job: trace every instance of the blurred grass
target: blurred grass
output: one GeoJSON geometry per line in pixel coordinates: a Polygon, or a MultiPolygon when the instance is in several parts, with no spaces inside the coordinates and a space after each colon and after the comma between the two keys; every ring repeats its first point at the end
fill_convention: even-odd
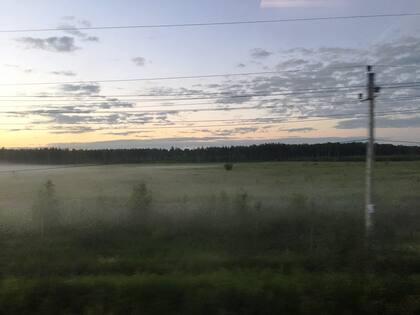
{"type": "Polygon", "coordinates": [[[416,314],[420,309],[419,297],[420,283],[418,276],[405,278],[390,275],[385,277],[367,277],[359,275],[337,274],[298,274],[286,276],[263,270],[259,272],[227,272],[223,271],[198,275],[185,274],[181,273],[163,276],[142,274],[129,277],[125,276],[110,276],[37,279],[21,279],[11,278],[0,281],[0,302],[2,314],[166,314],[385,314],[416,314]]]}

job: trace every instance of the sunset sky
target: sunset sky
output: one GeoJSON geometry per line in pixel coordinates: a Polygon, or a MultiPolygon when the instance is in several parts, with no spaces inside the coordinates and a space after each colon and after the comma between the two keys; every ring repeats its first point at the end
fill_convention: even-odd
{"type": "Polygon", "coordinates": [[[365,65],[373,63],[378,85],[383,87],[377,101],[377,136],[383,140],[420,141],[420,20],[419,16],[230,25],[93,30],[77,30],[81,27],[176,24],[322,17],[420,12],[420,0],[198,0],[112,1],[2,0],[0,6],[0,124],[0,142],[3,147],[36,147],[53,146],[76,147],[180,147],[281,141],[290,143],[366,139],[366,122],[363,116],[367,110],[367,102],[360,103],[357,97],[366,81],[365,65]],[[64,31],[30,31],[47,28],[68,28],[64,31]],[[196,78],[203,75],[247,74],[242,75],[196,78]]]}

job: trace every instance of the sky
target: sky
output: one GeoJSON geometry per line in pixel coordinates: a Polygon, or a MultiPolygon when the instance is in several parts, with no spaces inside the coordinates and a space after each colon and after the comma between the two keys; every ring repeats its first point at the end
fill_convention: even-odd
{"type": "Polygon", "coordinates": [[[414,0],[200,0],[110,1],[2,0],[0,6],[0,144],[5,147],[37,147],[54,146],[75,148],[187,147],[275,142],[298,143],[363,140],[367,137],[366,124],[367,102],[359,102],[357,95],[365,92],[367,63],[374,65],[378,85],[383,87],[376,100],[377,124],[376,134],[379,141],[420,141],[420,86],[412,83],[420,81],[420,20],[419,16],[336,20],[185,27],[161,27],[128,29],[78,30],[82,27],[177,24],[406,13],[420,12],[420,1],[414,0]],[[33,31],[47,28],[67,28],[65,31],[33,31]],[[198,78],[205,75],[248,74],[198,78]],[[192,76],[196,78],[161,79],[192,76]],[[136,81],[122,81],[128,79],[143,79],[136,81]]]}

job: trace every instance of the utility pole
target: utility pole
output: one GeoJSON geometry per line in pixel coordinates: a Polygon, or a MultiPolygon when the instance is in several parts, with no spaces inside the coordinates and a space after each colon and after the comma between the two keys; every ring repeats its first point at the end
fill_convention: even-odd
{"type": "Polygon", "coordinates": [[[373,192],[373,170],[375,154],[374,150],[375,134],[375,120],[374,116],[375,108],[375,102],[376,94],[380,92],[380,88],[375,85],[375,74],[372,70],[372,66],[367,66],[367,98],[363,99],[363,94],[358,95],[360,100],[369,102],[368,136],[366,162],[366,185],[365,208],[365,231],[367,236],[371,234],[373,226],[373,218],[375,211],[372,194],[373,192]]]}

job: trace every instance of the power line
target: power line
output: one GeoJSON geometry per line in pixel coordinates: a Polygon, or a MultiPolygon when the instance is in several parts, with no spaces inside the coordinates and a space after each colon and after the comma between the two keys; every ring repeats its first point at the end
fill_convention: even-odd
{"type": "MultiPolygon", "coordinates": [[[[37,109],[14,111],[0,111],[0,113],[14,114],[16,115],[23,114],[27,115],[48,114],[90,114],[93,109],[95,109],[94,113],[111,114],[148,113],[159,113],[163,111],[172,112],[185,112],[208,111],[223,111],[247,109],[252,109],[261,110],[278,108],[277,105],[269,105],[269,102],[290,101],[282,98],[270,98],[272,99],[249,100],[243,103],[228,103],[221,102],[217,103],[213,102],[191,103],[165,104],[142,105],[139,107],[127,106],[125,108],[130,110],[105,110],[99,111],[96,109],[101,107],[102,103],[88,103],[80,105],[68,104],[20,104],[24,107],[36,107],[37,109]],[[210,106],[212,105],[220,107],[196,108],[184,108],[191,106],[210,106]],[[142,109],[144,108],[151,108],[156,110],[135,111],[132,109],[142,109]],[[256,104],[248,106],[243,106],[243,104],[250,104],[250,102],[260,102],[256,104]],[[182,107],[178,109],[166,110],[169,107],[182,107]],[[75,107],[71,109],[61,109],[67,106],[75,107]],[[267,104],[261,104],[261,102],[267,102],[267,104]],[[240,106],[238,107],[231,107],[233,106],[240,106]]],[[[327,101],[315,100],[311,96],[311,103],[305,103],[294,101],[290,104],[283,105],[287,107],[296,107],[306,105],[310,106],[345,105],[349,100],[343,99],[339,101],[327,101]]],[[[411,96],[413,97],[389,98],[381,98],[381,103],[389,103],[419,100],[420,96],[411,96]]],[[[118,104],[115,106],[109,106],[116,108],[118,104]]],[[[9,107],[7,105],[3,107],[9,107]]]]}
{"type": "MultiPolygon", "coordinates": [[[[77,102],[81,102],[87,105],[103,105],[109,103],[115,102],[115,106],[122,105],[125,103],[142,102],[155,102],[159,101],[163,102],[168,101],[179,101],[202,100],[212,100],[210,99],[218,100],[218,99],[222,100],[242,98],[268,97],[283,96],[289,96],[304,95],[296,98],[301,99],[333,98],[337,91],[331,89],[331,91],[327,90],[308,90],[307,92],[269,93],[265,94],[261,93],[248,94],[224,96],[220,95],[219,97],[213,96],[178,98],[173,98],[167,99],[163,98],[147,99],[124,99],[120,100],[104,99],[103,101],[78,99],[69,99],[65,100],[61,99],[57,100],[51,99],[37,99],[33,100],[29,99],[20,100],[16,99],[0,99],[0,102],[65,102],[69,104],[47,104],[47,106],[58,106],[73,105],[77,102]],[[306,96],[306,94],[317,94],[320,93],[333,93],[330,95],[316,95],[306,96]]],[[[403,96],[393,99],[387,99],[396,101],[401,100],[406,100],[417,99],[420,95],[412,95],[403,96]]],[[[162,104],[161,106],[169,106],[191,105],[195,104],[162,104]]],[[[263,99],[260,101],[274,101],[287,100],[278,98],[276,99],[263,99]]],[[[229,104],[229,102],[220,102],[214,104],[229,104]]],[[[157,105],[150,105],[153,107],[160,106],[158,103],[157,105]]],[[[24,106],[36,106],[34,105],[29,105],[21,104],[24,106]]],[[[352,89],[359,88],[353,85],[352,89]]],[[[351,93],[351,91],[343,91],[346,93],[351,93]]],[[[141,107],[148,107],[150,106],[144,105],[141,107]]],[[[205,104],[213,104],[211,103],[202,103],[205,104]]],[[[40,104],[39,104],[41,106],[45,106],[40,104]]]]}
{"type": "MultiPolygon", "coordinates": [[[[217,119],[195,120],[175,120],[159,122],[150,122],[147,124],[153,124],[153,126],[166,125],[174,123],[182,123],[189,124],[193,123],[212,122],[238,122],[236,121],[246,122],[259,121],[264,122],[264,121],[268,123],[283,118],[279,117],[259,117],[255,118],[243,118],[221,119],[217,119]]],[[[88,125],[120,125],[120,122],[116,123],[109,122],[105,123],[101,122],[88,122],[83,124],[79,123],[61,123],[61,125],[81,126],[88,125]]],[[[33,123],[2,123],[2,125],[23,125],[27,126],[33,123]]],[[[139,124],[139,122],[133,122],[127,121],[123,123],[127,125],[139,124]]],[[[46,121],[44,122],[37,122],[37,126],[42,123],[47,124],[51,123],[51,121],[46,121]]],[[[124,127],[120,129],[125,129],[124,127]]]]}
{"type": "MultiPolygon", "coordinates": [[[[170,111],[196,111],[202,107],[186,109],[186,107],[193,106],[218,106],[216,107],[209,107],[206,109],[211,110],[214,108],[227,110],[235,108],[239,109],[243,108],[248,110],[248,106],[243,106],[252,104],[253,108],[258,109],[270,109],[278,104],[271,104],[269,103],[284,101],[286,99],[276,99],[251,100],[241,103],[225,103],[205,102],[195,103],[161,104],[150,105],[130,106],[124,107],[124,110],[114,111],[106,111],[108,108],[102,108],[101,104],[91,103],[78,105],[58,104],[21,104],[23,109],[19,111],[0,111],[0,113],[11,113],[15,114],[24,113],[33,114],[64,113],[98,113],[97,109],[102,109],[102,113],[119,113],[123,114],[131,111],[130,110],[147,108],[156,109],[157,112],[165,111],[168,107],[173,109],[170,111]],[[68,107],[73,107],[70,109],[65,109],[68,107]],[[176,107],[182,107],[177,110],[176,107]],[[267,102],[263,104],[260,102],[267,102]],[[233,106],[240,106],[238,107],[231,107],[233,106]]],[[[345,100],[334,102],[324,102],[320,100],[316,102],[306,103],[294,101],[290,104],[285,104],[280,108],[291,108],[305,105],[312,106],[341,105],[347,104],[348,101],[357,102],[350,99],[345,100]]],[[[397,102],[403,101],[407,101],[406,99],[402,100],[391,100],[397,102]]],[[[110,108],[118,108],[118,106],[110,106],[110,108]]],[[[2,107],[9,107],[8,104],[2,107]]],[[[390,101],[385,99],[383,102],[390,101]]]]}
{"type": "MultiPolygon", "coordinates": [[[[345,119],[349,117],[359,118],[363,118],[367,117],[367,114],[353,113],[343,113],[341,114],[317,115],[310,115],[293,117],[289,116],[278,116],[271,118],[257,118],[253,120],[269,119],[272,121],[259,121],[248,123],[253,119],[249,119],[211,120],[215,122],[232,121],[248,121],[247,125],[254,124],[262,124],[269,125],[281,123],[281,124],[309,122],[332,121],[339,119],[345,119]],[[312,119],[315,117],[320,117],[322,118],[312,119]],[[297,120],[286,120],[291,118],[297,120]]],[[[168,124],[172,123],[172,121],[168,121],[162,126],[154,124],[148,128],[143,127],[134,129],[130,128],[103,128],[91,131],[110,130],[139,130],[162,129],[198,128],[209,127],[221,127],[223,126],[228,127],[234,124],[218,125],[204,125],[206,126],[199,125],[173,126],[168,124]]],[[[398,114],[410,114],[420,113],[419,109],[415,110],[411,109],[412,110],[402,110],[378,112],[376,116],[386,116],[398,114]]],[[[28,129],[28,131],[39,130],[51,130],[64,131],[67,129],[51,128],[44,128],[40,129],[28,129]]],[[[71,125],[80,127],[90,125],[89,121],[83,123],[73,124],[71,125]]],[[[201,120],[190,120],[181,122],[185,123],[194,123],[205,122],[201,120]]],[[[124,122],[124,124],[139,124],[139,122],[124,122]]],[[[111,125],[107,122],[104,122],[103,125],[111,125]]],[[[26,124],[21,124],[26,126],[31,125],[31,123],[26,124]]],[[[10,128],[1,130],[10,130],[10,128]]]]}
{"type": "MultiPolygon", "coordinates": [[[[123,99],[119,100],[107,99],[106,98],[101,101],[96,100],[74,99],[61,99],[57,100],[53,99],[34,99],[36,100],[28,99],[21,100],[17,99],[0,99],[0,102],[67,102],[78,102],[96,101],[97,104],[101,104],[107,102],[135,102],[133,101],[141,102],[172,101],[202,100],[209,99],[234,99],[238,98],[261,97],[282,96],[299,95],[310,94],[327,93],[331,93],[335,94],[340,91],[340,87],[338,92],[335,88],[316,89],[315,88],[313,89],[309,89],[300,92],[296,91],[286,92],[275,92],[257,93],[230,95],[215,94],[216,96],[185,97],[169,98],[160,98],[138,99],[123,99]]],[[[351,87],[346,87],[346,89],[355,89],[361,87],[355,86],[351,87]]],[[[131,95],[134,97],[137,95],[131,95]]]]}
{"type": "MultiPolygon", "coordinates": [[[[254,106],[230,107],[224,106],[226,107],[210,108],[202,108],[176,109],[166,110],[165,113],[191,112],[214,111],[227,111],[236,110],[259,109],[273,109],[276,107],[274,105],[264,106],[254,106]]],[[[82,109],[72,110],[46,109],[38,109],[40,110],[26,111],[0,111],[0,113],[13,114],[21,115],[22,114],[26,115],[47,114],[93,114],[91,110],[82,109]]],[[[164,109],[158,110],[144,110],[118,111],[114,110],[104,111],[99,111],[95,110],[94,114],[129,114],[152,113],[161,113],[164,109]]]]}
{"type": "MultiPolygon", "coordinates": [[[[385,100],[392,101],[405,101],[416,100],[420,98],[420,95],[415,95],[411,96],[403,96],[396,98],[385,99],[385,100]]],[[[379,99],[382,100],[384,99],[379,99]]]]}
{"type": "MultiPolygon", "coordinates": [[[[181,122],[190,123],[194,122],[225,121],[234,121],[238,119],[232,118],[233,119],[225,120],[227,119],[222,120],[218,119],[206,120],[194,121],[196,120],[167,121],[167,123],[174,123],[181,122]]],[[[50,114],[61,113],[57,110],[53,110],[47,111],[36,111],[32,113],[30,112],[26,114],[30,115],[37,115],[50,114]]],[[[416,113],[418,109],[413,109],[401,110],[391,112],[396,114],[403,113],[416,113]]],[[[24,125],[26,126],[32,124],[31,122],[27,123],[14,123],[2,122],[3,125],[24,125]]],[[[68,114],[90,114],[90,112],[80,112],[75,111],[73,112],[69,111],[68,114]]],[[[328,103],[328,105],[342,105],[347,103],[345,102],[336,102],[332,103],[328,103]]],[[[88,124],[114,124],[109,122],[104,123],[100,122],[88,122],[88,124]]],[[[255,106],[255,109],[272,109],[271,107],[267,108],[268,107],[262,107],[255,106]]],[[[130,112],[117,111],[121,114],[128,114],[125,116],[129,116],[130,112]]],[[[51,123],[51,121],[47,121],[43,122],[37,122],[37,124],[44,124],[51,123]]],[[[213,103],[200,103],[203,105],[218,105],[213,103]]],[[[126,121],[124,123],[129,124],[140,123],[138,122],[134,122],[126,121]]],[[[189,105],[193,105],[197,106],[201,104],[184,104],[184,106],[189,105]]],[[[70,124],[74,125],[74,123],[67,123],[63,122],[62,124],[70,124]]],[[[174,110],[174,112],[184,111],[182,110],[174,110]]],[[[243,119],[248,121],[253,119],[243,119]]],[[[260,118],[263,119],[272,119],[270,118],[260,118]]],[[[175,105],[181,106],[182,104],[177,104],[175,105]]],[[[159,113],[164,110],[155,112],[159,113]]],[[[242,109],[240,107],[234,109],[242,109]]],[[[282,118],[287,118],[291,116],[289,116],[282,118]]],[[[395,102],[390,99],[389,101],[395,102]]],[[[110,113],[109,111],[104,113],[110,113]]],[[[121,122],[117,123],[121,125],[121,122]]],[[[316,105],[321,105],[319,104],[313,104],[316,105]]],[[[290,108],[290,105],[287,107],[290,108]]],[[[353,114],[356,115],[357,113],[353,114]]]]}
{"type": "Polygon", "coordinates": [[[208,78],[219,77],[242,76],[264,75],[267,74],[278,74],[278,71],[266,71],[262,72],[258,72],[238,73],[216,74],[203,75],[183,76],[154,77],[146,78],[117,79],[97,80],[75,81],[69,81],[39,82],[17,83],[1,83],[0,86],[19,86],[42,85],[72,84],[102,83],[125,82],[149,81],[164,80],[176,80],[187,79],[208,78]]]}
{"type": "MultiPolygon", "coordinates": [[[[202,75],[180,76],[169,76],[159,77],[139,78],[117,79],[93,80],[71,81],[62,81],[40,82],[14,83],[0,83],[0,86],[24,86],[39,85],[78,84],[88,84],[103,83],[126,82],[151,81],[172,80],[193,79],[210,78],[221,77],[244,76],[269,75],[273,75],[277,74],[286,73],[302,72],[302,70],[281,70],[277,71],[265,71],[255,72],[237,73],[215,74],[202,75]]],[[[355,66],[354,67],[362,67],[359,65],[355,66]]],[[[350,67],[349,65],[344,68],[350,67]]]]}
{"type": "Polygon", "coordinates": [[[419,81],[416,81],[412,82],[406,82],[388,83],[382,83],[381,85],[381,89],[382,87],[386,88],[399,87],[404,87],[419,86],[420,84],[420,82],[419,81]]]}
{"type": "MultiPolygon", "coordinates": [[[[170,80],[193,79],[220,77],[240,76],[271,75],[280,74],[283,72],[296,72],[296,70],[291,70],[289,71],[267,71],[257,72],[237,73],[215,74],[202,75],[182,76],[172,76],[158,77],[140,78],[118,79],[92,80],[76,81],[62,81],[40,82],[14,83],[0,83],[0,86],[21,86],[44,85],[54,85],[77,84],[87,84],[104,83],[127,82],[149,81],[170,80]]],[[[387,83],[381,84],[384,88],[391,87],[396,87],[404,85],[413,86],[420,85],[420,82],[415,82],[387,83]]],[[[353,85],[355,86],[331,87],[336,89],[353,87],[351,88],[362,88],[362,85],[353,85]]]]}
{"type": "MultiPolygon", "coordinates": [[[[192,96],[207,97],[211,96],[215,98],[228,98],[241,97],[248,94],[237,94],[230,92],[206,92],[204,93],[189,93],[167,94],[120,94],[98,95],[49,95],[45,96],[39,95],[25,95],[21,96],[17,95],[0,95],[0,98],[4,97],[17,98],[27,98],[31,97],[38,98],[47,98],[47,99],[56,97],[59,98],[68,98],[77,100],[80,99],[82,100],[91,98],[96,99],[101,98],[105,101],[113,101],[108,98],[135,97],[179,97],[192,96]]],[[[256,96],[283,95],[288,95],[291,93],[295,94],[318,93],[324,92],[327,93],[337,93],[337,90],[362,88],[360,86],[353,85],[355,86],[339,87],[314,88],[298,89],[289,90],[271,91],[261,91],[253,93],[256,96]]],[[[171,99],[164,98],[163,101],[167,101],[171,99]]],[[[185,98],[189,100],[194,98],[185,98]]],[[[156,100],[155,98],[150,100],[156,100]]]]}
{"type": "MultiPolygon", "coordinates": [[[[164,110],[169,107],[176,107],[203,106],[201,105],[209,106],[213,105],[219,108],[229,109],[232,106],[240,106],[244,104],[250,104],[250,102],[274,102],[283,101],[286,99],[278,99],[251,100],[241,103],[206,102],[196,103],[161,104],[147,105],[143,105],[134,107],[132,106],[127,106],[123,108],[130,109],[135,109],[152,108],[159,109],[159,112],[164,110]]],[[[78,105],[66,104],[19,104],[25,107],[37,108],[30,110],[35,112],[50,111],[59,111],[63,108],[70,106],[75,108],[67,110],[66,113],[76,113],[79,111],[101,108],[102,103],[89,103],[85,104],[78,105]]],[[[257,104],[253,106],[257,109],[262,108],[260,109],[268,108],[268,106],[264,107],[263,104],[257,104]]],[[[118,113],[124,113],[129,111],[120,110],[118,113]]],[[[0,113],[10,113],[10,111],[0,111],[0,113]]],[[[25,113],[28,111],[14,111],[14,113],[20,112],[25,113]]],[[[185,110],[181,108],[179,109],[173,109],[173,111],[185,110]]],[[[333,103],[329,102],[328,104],[340,104],[343,102],[337,103],[333,103]]],[[[195,109],[189,109],[185,111],[195,111],[195,109]]],[[[10,105],[0,106],[1,107],[8,107],[10,105]]],[[[110,108],[114,107],[115,108],[119,106],[112,106],[111,104],[110,108]]],[[[313,103],[310,105],[318,105],[313,103]]],[[[297,104],[300,105],[301,103],[297,104]]],[[[275,105],[268,105],[273,106],[275,105]]]]}
{"type": "MultiPolygon", "coordinates": [[[[158,101],[171,101],[188,100],[211,99],[220,99],[255,97],[265,97],[281,95],[287,96],[292,95],[296,95],[324,93],[337,93],[337,91],[343,91],[349,93],[354,89],[364,88],[360,85],[351,85],[349,86],[316,88],[296,89],[288,91],[274,92],[264,91],[259,93],[239,94],[232,94],[232,92],[201,93],[183,94],[172,94],[167,96],[182,96],[177,98],[132,99],[128,100],[126,99],[122,100],[106,99],[112,97],[149,97],[164,96],[166,95],[146,94],[130,94],[108,95],[98,95],[76,96],[72,95],[48,96],[16,96],[18,95],[10,96],[0,96],[0,97],[13,97],[18,98],[25,97],[38,97],[42,99],[38,100],[15,100],[17,99],[8,100],[0,99],[0,101],[8,102],[51,101],[51,99],[44,100],[44,98],[57,97],[65,97],[72,98],[77,97],[77,99],[61,100],[53,100],[56,101],[73,101],[71,102],[80,101],[86,102],[91,100],[86,100],[83,98],[104,98],[102,102],[116,102],[141,101],[145,102],[158,101]],[[205,96],[193,97],[181,97],[190,95],[192,96],[197,95],[203,95],[205,96]]],[[[405,88],[406,86],[411,87],[415,87],[420,86],[420,82],[405,82],[403,83],[384,83],[383,88],[405,88]]]]}
{"type": "Polygon", "coordinates": [[[376,68],[376,67],[393,68],[409,67],[412,68],[420,67],[420,64],[402,64],[398,65],[394,64],[373,64],[372,66],[376,68]]]}
{"type": "Polygon", "coordinates": [[[99,30],[122,29],[170,28],[187,28],[192,27],[215,26],[240,25],[253,24],[283,23],[290,22],[302,22],[317,21],[340,20],[365,19],[396,17],[401,17],[420,16],[420,13],[400,13],[380,14],[360,15],[338,16],[317,17],[299,18],[276,19],[264,20],[229,21],[215,22],[188,23],[170,24],[154,24],[132,25],[123,25],[83,27],[69,27],[47,28],[10,29],[6,29],[0,30],[0,33],[11,33],[34,32],[68,31],[85,30],[99,30]]]}
{"type": "MultiPolygon", "coordinates": [[[[276,105],[267,105],[263,106],[257,105],[248,106],[232,107],[231,108],[232,104],[225,105],[221,104],[213,104],[216,105],[223,106],[225,107],[189,108],[173,109],[167,110],[163,109],[143,110],[127,110],[123,111],[119,110],[96,110],[93,112],[89,109],[60,110],[55,108],[47,109],[41,109],[29,111],[0,111],[0,113],[10,114],[17,115],[34,115],[57,114],[122,114],[126,115],[133,114],[156,113],[162,113],[163,111],[168,114],[172,113],[187,112],[194,112],[217,111],[224,111],[247,110],[256,110],[277,109],[276,105]]],[[[194,104],[195,107],[198,104],[194,104]]]]}

